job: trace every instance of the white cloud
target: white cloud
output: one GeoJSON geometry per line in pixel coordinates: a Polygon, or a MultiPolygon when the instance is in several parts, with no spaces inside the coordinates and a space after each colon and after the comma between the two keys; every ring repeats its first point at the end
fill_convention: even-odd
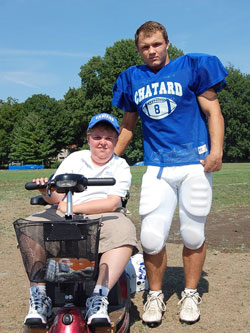
{"type": "Polygon", "coordinates": [[[1,81],[6,81],[19,85],[31,88],[38,88],[44,86],[53,84],[57,82],[58,81],[54,75],[43,73],[28,72],[22,71],[10,71],[6,72],[2,72],[1,75],[1,81]]]}

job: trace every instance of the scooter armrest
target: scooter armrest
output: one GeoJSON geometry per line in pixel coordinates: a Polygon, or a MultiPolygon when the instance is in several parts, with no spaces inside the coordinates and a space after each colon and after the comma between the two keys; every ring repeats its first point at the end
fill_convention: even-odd
{"type": "Polygon", "coordinates": [[[42,195],[38,195],[36,196],[31,198],[30,200],[30,204],[33,205],[39,205],[43,206],[48,205],[48,202],[44,200],[43,196],[42,195]]]}

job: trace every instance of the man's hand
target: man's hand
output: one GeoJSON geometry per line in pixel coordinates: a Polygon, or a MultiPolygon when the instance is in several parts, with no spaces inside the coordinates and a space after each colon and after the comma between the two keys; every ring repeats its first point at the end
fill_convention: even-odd
{"type": "Polygon", "coordinates": [[[219,171],[222,167],[222,158],[211,153],[205,158],[207,159],[199,161],[201,162],[201,163],[204,167],[204,171],[206,172],[210,172],[219,171]]]}

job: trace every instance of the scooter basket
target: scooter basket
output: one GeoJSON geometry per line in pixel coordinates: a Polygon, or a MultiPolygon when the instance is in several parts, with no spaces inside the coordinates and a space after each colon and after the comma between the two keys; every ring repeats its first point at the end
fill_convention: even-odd
{"type": "Polygon", "coordinates": [[[73,220],[49,221],[31,221],[23,219],[18,219],[13,223],[22,257],[23,261],[28,277],[31,282],[58,282],[64,283],[76,281],[81,281],[88,279],[93,279],[96,275],[98,267],[98,250],[101,219],[83,219],[83,217],[75,216],[73,220]]]}

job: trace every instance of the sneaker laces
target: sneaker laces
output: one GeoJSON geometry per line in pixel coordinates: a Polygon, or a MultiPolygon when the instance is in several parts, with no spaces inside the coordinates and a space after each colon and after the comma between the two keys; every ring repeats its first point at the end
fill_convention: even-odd
{"type": "Polygon", "coordinates": [[[202,299],[199,295],[198,293],[187,293],[184,291],[181,299],[178,303],[177,305],[179,305],[185,303],[185,307],[191,309],[193,308],[193,302],[196,306],[201,304],[202,303],[202,299]],[[184,300],[190,300],[189,302],[184,302],[186,301],[184,300]]]}
{"type": "Polygon", "coordinates": [[[159,297],[160,293],[159,295],[148,295],[146,303],[144,305],[144,311],[150,310],[149,309],[153,311],[157,310],[166,311],[166,307],[161,297],[159,297]]]}
{"type": "Polygon", "coordinates": [[[46,306],[48,311],[50,308],[50,299],[44,294],[39,292],[39,290],[34,290],[36,291],[33,291],[30,297],[30,310],[35,311],[39,313],[43,313],[44,311],[44,306],[46,306]]]}
{"type": "Polygon", "coordinates": [[[91,311],[92,313],[92,314],[97,312],[100,310],[104,310],[102,311],[107,312],[107,308],[109,303],[107,297],[102,296],[98,295],[96,295],[87,299],[86,303],[86,307],[88,308],[86,315],[86,319],[91,311]]]}

